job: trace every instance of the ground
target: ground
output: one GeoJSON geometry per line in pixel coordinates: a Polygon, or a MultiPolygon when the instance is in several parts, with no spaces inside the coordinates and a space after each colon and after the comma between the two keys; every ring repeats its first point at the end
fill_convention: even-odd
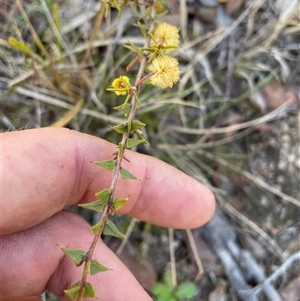
{"type": "MultiPolygon", "coordinates": [[[[235,278],[231,279],[227,264],[234,261],[244,274],[247,288],[259,288],[259,284],[274,276],[271,295],[257,298],[261,300],[299,301],[300,203],[299,176],[300,172],[299,103],[300,90],[299,63],[299,4],[297,0],[226,0],[192,0],[182,1],[170,0],[166,16],[161,20],[180,27],[181,45],[176,52],[181,72],[180,82],[172,89],[160,90],[146,85],[140,97],[141,103],[136,116],[148,125],[143,133],[151,145],[138,146],[136,150],[162,159],[211,187],[216,197],[221,213],[208,226],[188,232],[163,229],[135,220],[117,217],[114,221],[126,232],[130,224],[134,228],[122,253],[118,241],[106,238],[107,244],[117,252],[147,290],[151,291],[157,282],[169,281],[170,266],[176,266],[178,284],[190,281],[197,284],[196,295],[190,300],[250,300],[240,294],[235,278]],[[219,239],[218,218],[230,231],[235,252],[241,254],[246,250],[253,258],[254,265],[265,271],[261,280],[246,275],[247,270],[240,259],[227,244],[218,245],[204,235],[214,230],[219,239]],[[225,263],[221,250],[226,250],[229,259],[225,263]],[[170,249],[175,251],[175,261],[170,259],[170,249]],[[286,269],[274,277],[276,271],[282,266],[286,269]],[[204,268],[201,272],[201,261],[204,268]]],[[[123,45],[129,41],[141,48],[144,40],[138,29],[132,26],[139,19],[131,9],[126,9],[118,20],[118,12],[114,8],[98,29],[96,25],[101,5],[98,1],[54,1],[4,1],[0,4],[1,16],[1,103],[1,131],[8,131],[49,126],[64,126],[118,143],[119,137],[108,128],[124,120],[121,113],[111,109],[119,103],[118,98],[106,90],[114,78],[125,72],[125,67],[134,57],[123,45]],[[9,40],[11,36],[28,46],[30,51],[26,56],[9,40]],[[33,37],[35,31],[50,56],[46,55],[33,37]]],[[[82,214],[92,223],[94,217],[81,210],[82,214]]],[[[128,75],[133,79],[137,70],[135,66],[128,75]]],[[[142,5],[137,10],[139,15],[143,9],[142,5]]]]}

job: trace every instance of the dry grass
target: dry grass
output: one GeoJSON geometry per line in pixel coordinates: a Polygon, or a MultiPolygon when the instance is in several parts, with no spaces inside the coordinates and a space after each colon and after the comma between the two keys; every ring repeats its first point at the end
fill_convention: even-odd
{"type": "MultiPolygon", "coordinates": [[[[172,90],[160,91],[145,87],[141,95],[142,106],[138,112],[138,118],[148,124],[145,135],[152,146],[141,146],[138,150],[160,158],[176,166],[212,188],[224,209],[232,218],[238,233],[260,240],[265,253],[261,259],[265,271],[271,271],[289,255],[299,250],[300,227],[299,222],[300,193],[299,188],[299,138],[298,104],[299,88],[299,14],[296,0],[286,1],[244,0],[240,8],[230,16],[220,9],[220,15],[213,22],[204,23],[192,14],[186,1],[182,1],[178,11],[173,12],[169,19],[181,26],[183,44],[178,52],[182,73],[181,82],[172,90]]],[[[132,58],[123,46],[129,41],[137,45],[142,45],[143,41],[132,24],[136,17],[127,9],[119,20],[115,11],[104,20],[101,4],[91,1],[89,10],[79,0],[74,7],[68,2],[59,4],[60,16],[52,6],[56,1],[5,1],[0,4],[3,21],[1,25],[1,130],[6,131],[49,126],[64,126],[117,142],[117,136],[109,130],[109,126],[122,122],[122,116],[111,108],[119,104],[117,98],[105,91],[115,77],[125,73],[125,68],[132,58]],[[8,40],[12,36],[25,43],[32,51],[32,55],[25,56],[9,45],[8,40]]],[[[176,257],[178,279],[196,278],[197,274],[180,268],[189,262],[188,256],[178,257],[172,250],[172,267],[174,271],[176,257]]],[[[192,236],[188,231],[188,239],[175,231],[173,241],[190,240],[193,253],[196,257],[196,264],[201,270],[201,263],[197,257],[192,236]]],[[[133,238],[144,237],[135,221],[129,228],[133,238]]],[[[213,285],[208,292],[203,284],[202,300],[212,300],[213,285]]],[[[284,287],[294,274],[281,277],[277,287],[284,287]]],[[[223,293],[231,300],[236,300],[235,293],[229,289],[223,293]]],[[[214,277],[220,281],[226,277],[222,273],[214,277]]],[[[245,247],[251,249],[249,242],[244,242],[245,247]]],[[[199,0],[197,4],[199,11],[202,7],[199,0]]],[[[134,78],[136,69],[129,75],[134,78]]]]}

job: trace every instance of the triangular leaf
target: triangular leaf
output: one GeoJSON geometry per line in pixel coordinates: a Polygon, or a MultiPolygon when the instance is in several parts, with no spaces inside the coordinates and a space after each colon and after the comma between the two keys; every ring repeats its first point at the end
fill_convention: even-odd
{"type": "Polygon", "coordinates": [[[99,200],[89,203],[83,204],[79,204],[77,205],[83,208],[88,210],[92,210],[98,212],[102,212],[104,208],[104,206],[100,200],[99,200]]]}
{"type": "Polygon", "coordinates": [[[123,104],[115,107],[112,109],[116,109],[115,110],[123,112],[125,115],[126,116],[129,114],[130,110],[130,104],[126,103],[125,105],[123,104]]]}
{"type": "Polygon", "coordinates": [[[90,269],[90,274],[93,275],[97,274],[97,273],[106,271],[110,270],[110,269],[106,267],[101,264],[96,260],[92,259],[90,269]]]}
{"type": "Polygon", "coordinates": [[[106,169],[111,172],[113,172],[115,168],[115,161],[113,160],[106,160],[104,161],[98,161],[92,162],[95,164],[105,168],[106,169]]]}
{"type": "Polygon", "coordinates": [[[143,137],[145,136],[143,136],[141,131],[137,130],[135,133],[137,136],[138,140],[142,140],[143,142],[144,143],[148,145],[149,145],[149,142],[143,137]]]}
{"type": "Polygon", "coordinates": [[[106,224],[103,232],[105,236],[106,235],[113,236],[121,239],[125,239],[126,238],[118,229],[112,221],[108,220],[106,224]]]}
{"type": "Polygon", "coordinates": [[[113,206],[116,211],[120,210],[126,203],[128,200],[128,198],[117,198],[113,200],[113,206]]]}
{"type": "Polygon", "coordinates": [[[76,282],[71,284],[71,288],[78,287],[80,286],[80,280],[76,282]]]}
{"type": "Polygon", "coordinates": [[[70,258],[77,264],[75,265],[80,265],[82,263],[83,259],[86,254],[87,253],[83,250],[79,249],[72,249],[61,247],[59,248],[70,258]]]}
{"type": "Polygon", "coordinates": [[[95,224],[95,225],[90,228],[92,229],[94,236],[96,234],[102,225],[102,223],[100,220],[99,222],[95,224]]]}
{"type": "Polygon", "coordinates": [[[65,294],[71,298],[71,300],[75,301],[77,297],[78,293],[80,289],[79,286],[75,286],[70,289],[66,290],[64,290],[64,292],[65,294]]]}
{"type": "Polygon", "coordinates": [[[102,190],[101,191],[96,193],[95,195],[99,201],[100,201],[102,205],[106,205],[108,201],[111,190],[107,188],[102,190]]]}
{"type": "Polygon", "coordinates": [[[138,178],[134,175],[124,168],[122,167],[120,171],[121,175],[122,178],[125,179],[130,179],[137,180],[138,178]]]}
{"type": "Polygon", "coordinates": [[[127,125],[125,124],[121,124],[111,127],[113,129],[119,133],[122,134],[126,134],[127,132],[127,125]]]}
{"type": "Polygon", "coordinates": [[[142,143],[145,143],[145,140],[141,140],[130,138],[128,138],[126,145],[127,148],[130,148],[138,145],[142,143]]]}
{"type": "Polygon", "coordinates": [[[146,124],[141,122],[138,120],[133,120],[132,123],[131,128],[131,132],[133,132],[137,130],[138,129],[140,129],[146,126],[146,124]]]}
{"type": "Polygon", "coordinates": [[[83,297],[86,298],[96,298],[97,296],[91,283],[87,282],[86,281],[85,286],[83,297]]]}

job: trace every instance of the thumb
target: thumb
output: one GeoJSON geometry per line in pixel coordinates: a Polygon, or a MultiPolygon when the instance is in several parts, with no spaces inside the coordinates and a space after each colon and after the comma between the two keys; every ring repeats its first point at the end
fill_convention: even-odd
{"type": "MultiPolygon", "coordinates": [[[[48,289],[58,296],[64,296],[63,291],[70,288],[72,284],[80,280],[83,266],[77,267],[74,262],[61,251],[58,245],[63,247],[87,250],[93,238],[93,234],[88,224],[80,216],[63,210],[42,223],[29,229],[0,237],[1,255],[0,264],[2,268],[1,291],[1,297],[5,298],[12,297],[23,297],[37,295],[48,289]]],[[[93,257],[102,264],[111,269],[105,272],[99,273],[93,276],[89,275],[88,282],[92,283],[98,298],[104,301],[138,300],[143,301],[148,301],[152,300],[144,290],[126,267],[110,249],[100,240],[97,246],[93,257]]],[[[70,300],[66,295],[61,300],[70,300]]]]}

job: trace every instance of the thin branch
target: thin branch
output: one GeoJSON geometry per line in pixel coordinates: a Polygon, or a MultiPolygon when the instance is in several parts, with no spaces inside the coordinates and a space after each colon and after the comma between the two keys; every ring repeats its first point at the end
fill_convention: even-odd
{"type": "Polygon", "coordinates": [[[266,286],[270,285],[273,281],[277,280],[277,278],[289,269],[296,261],[300,261],[300,251],[298,251],[290,256],[290,257],[286,259],[284,263],[272,274],[267,278],[265,279],[263,283],[252,289],[252,292],[256,295],[257,295],[263,291],[264,291],[266,286]]]}
{"type": "MultiPolygon", "coordinates": [[[[119,146],[123,147],[124,151],[119,151],[115,163],[115,167],[110,187],[110,193],[107,204],[103,210],[102,215],[100,219],[101,225],[99,229],[95,235],[90,247],[85,256],[84,261],[84,267],[82,275],[79,286],[79,290],[76,301],[81,301],[83,298],[84,290],[87,279],[87,274],[88,266],[91,261],[97,244],[102,234],[109,217],[112,212],[112,204],[115,197],[116,190],[117,184],[121,169],[121,166],[128,138],[130,134],[130,130],[128,129],[125,134],[123,134],[121,142],[120,141],[119,146]]],[[[141,61],[140,67],[136,79],[135,85],[136,87],[143,77],[148,60],[146,54],[141,61]]],[[[138,99],[134,96],[132,96],[131,103],[131,108],[130,112],[128,116],[127,123],[131,123],[135,119],[136,109],[138,103],[138,99]]],[[[150,36],[145,43],[145,47],[148,47],[150,43],[150,36]]],[[[154,25],[153,23],[150,27],[149,32],[153,29],[154,25]]]]}
{"type": "Polygon", "coordinates": [[[238,173],[239,173],[245,177],[252,181],[259,186],[265,189],[278,196],[284,200],[289,202],[299,207],[300,207],[300,201],[286,194],[272,186],[267,183],[260,178],[254,175],[247,171],[242,170],[241,168],[236,165],[233,164],[228,161],[223,159],[208,152],[201,150],[199,152],[208,158],[225,166],[228,167],[238,173]]]}
{"type": "Polygon", "coordinates": [[[265,123],[271,121],[284,117],[289,108],[293,103],[292,99],[290,99],[284,103],[280,106],[269,113],[263,116],[253,120],[225,127],[215,128],[213,127],[209,129],[198,129],[188,128],[177,126],[171,126],[166,129],[167,132],[178,131],[176,132],[191,134],[199,135],[203,134],[208,135],[225,133],[229,133],[251,127],[260,125],[265,123]]]}
{"type": "Polygon", "coordinates": [[[186,232],[193,255],[197,266],[198,268],[198,275],[196,276],[196,280],[202,279],[201,278],[204,271],[202,263],[198,252],[194,237],[193,236],[192,231],[189,229],[187,229],[186,232]]]}
{"type": "Polygon", "coordinates": [[[117,255],[120,255],[124,249],[128,241],[128,238],[131,234],[135,225],[138,220],[136,218],[132,218],[128,227],[125,234],[126,239],[123,239],[119,247],[116,252],[117,255]]]}
{"type": "Polygon", "coordinates": [[[172,286],[175,287],[177,286],[177,282],[176,267],[175,253],[174,242],[174,229],[170,228],[168,229],[169,235],[169,244],[170,256],[171,268],[172,286]]]}
{"type": "Polygon", "coordinates": [[[34,40],[38,47],[46,58],[47,58],[47,61],[52,62],[52,59],[50,55],[44,46],[36,32],[31,23],[24,9],[20,0],[17,0],[17,5],[25,21],[34,40]]]}

